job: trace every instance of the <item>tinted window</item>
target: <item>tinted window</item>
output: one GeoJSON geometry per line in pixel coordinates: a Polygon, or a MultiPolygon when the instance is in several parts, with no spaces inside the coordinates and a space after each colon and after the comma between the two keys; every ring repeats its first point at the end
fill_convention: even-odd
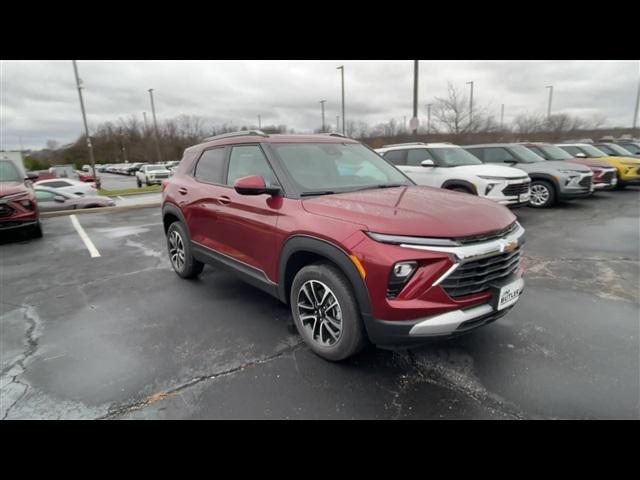
{"type": "Polygon", "coordinates": [[[72,184],[69,183],[64,181],[52,181],[50,182],[43,182],[42,185],[46,185],[47,187],[54,188],[58,188],[71,186],[72,184]]]}
{"type": "Polygon", "coordinates": [[[570,154],[574,156],[579,153],[583,153],[577,147],[571,146],[560,146],[559,148],[563,149],[564,150],[570,154]]]}
{"type": "Polygon", "coordinates": [[[640,154],[640,146],[637,145],[632,143],[624,143],[620,145],[626,150],[632,153],[633,154],[640,154]]]}
{"type": "Polygon", "coordinates": [[[513,162],[517,161],[513,155],[509,151],[504,148],[500,147],[493,148],[484,148],[484,162],[492,163],[513,162]]]}
{"type": "Polygon", "coordinates": [[[522,145],[511,145],[509,148],[511,154],[517,155],[519,162],[530,163],[534,163],[544,161],[545,159],[522,145]]]}
{"type": "Polygon", "coordinates": [[[19,182],[23,180],[17,169],[14,164],[10,161],[0,161],[0,181],[5,182],[19,182]]]}
{"type": "Polygon", "coordinates": [[[395,165],[406,165],[406,150],[392,150],[394,151],[389,151],[384,154],[384,158],[395,165]]]}
{"type": "Polygon", "coordinates": [[[265,157],[260,147],[252,144],[247,146],[237,146],[232,148],[229,164],[227,179],[227,185],[234,185],[235,181],[241,178],[255,175],[263,177],[267,186],[277,186],[278,182],[265,157]]]}
{"type": "Polygon", "coordinates": [[[433,159],[429,152],[425,149],[412,149],[408,151],[407,158],[407,166],[420,166],[421,162],[425,160],[433,160],[433,159]]]}
{"type": "Polygon", "coordinates": [[[200,158],[196,167],[195,176],[198,179],[206,182],[222,184],[226,150],[225,148],[218,148],[205,151],[200,158]]]}

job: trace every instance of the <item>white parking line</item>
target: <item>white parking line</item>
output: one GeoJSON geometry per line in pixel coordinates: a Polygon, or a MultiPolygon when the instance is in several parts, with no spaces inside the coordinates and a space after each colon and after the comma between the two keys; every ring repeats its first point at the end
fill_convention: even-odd
{"type": "Polygon", "coordinates": [[[75,215],[71,215],[70,218],[73,225],[89,251],[92,258],[99,257],[101,256],[99,252],[91,240],[88,236],[79,222],[75,215]]]}

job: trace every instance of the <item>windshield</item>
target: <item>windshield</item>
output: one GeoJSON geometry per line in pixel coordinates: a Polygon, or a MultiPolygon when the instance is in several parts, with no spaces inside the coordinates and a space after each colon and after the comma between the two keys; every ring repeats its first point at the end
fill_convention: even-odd
{"type": "Polygon", "coordinates": [[[634,143],[624,143],[622,146],[623,148],[633,154],[640,154],[640,144],[634,143]]]}
{"type": "Polygon", "coordinates": [[[156,166],[149,166],[147,167],[147,171],[158,171],[165,170],[166,168],[166,167],[162,165],[158,165],[156,166]]]}
{"type": "Polygon", "coordinates": [[[590,145],[580,145],[579,147],[588,157],[593,158],[598,158],[607,156],[604,152],[590,145]]]}
{"type": "Polygon", "coordinates": [[[10,161],[3,160],[5,161],[0,161],[0,182],[21,182],[23,179],[14,164],[10,161]]]}
{"type": "Polygon", "coordinates": [[[572,160],[574,157],[570,154],[564,150],[558,147],[551,145],[546,145],[544,146],[539,146],[533,147],[537,150],[541,151],[545,159],[550,160],[572,160]]]}
{"type": "Polygon", "coordinates": [[[608,153],[613,153],[614,155],[623,156],[628,156],[633,154],[630,151],[623,147],[616,144],[609,144],[605,146],[600,144],[597,148],[604,151],[608,153]],[[611,152],[607,152],[606,148],[611,152]]]}
{"type": "Polygon", "coordinates": [[[444,166],[453,166],[476,165],[482,164],[483,162],[473,155],[462,148],[451,147],[453,148],[436,148],[428,149],[431,154],[438,160],[438,164],[442,164],[444,166]]]}
{"type": "Polygon", "coordinates": [[[512,145],[509,147],[518,157],[519,161],[526,163],[532,163],[544,161],[546,160],[544,158],[536,154],[527,148],[522,145],[512,145]]]}
{"type": "Polygon", "coordinates": [[[408,185],[414,184],[397,169],[382,158],[361,144],[307,144],[272,144],[273,149],[299,189],[304,194],[353,191],[368,188],[377,188],[381,186],[408,185]]]}

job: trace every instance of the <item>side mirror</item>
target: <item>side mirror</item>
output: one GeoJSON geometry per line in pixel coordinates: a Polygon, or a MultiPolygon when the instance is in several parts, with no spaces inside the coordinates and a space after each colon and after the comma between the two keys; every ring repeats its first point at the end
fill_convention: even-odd
{"type": "Polygon", "coordinates": [[[428,159],[426,160],[421,161],[420,165],[424,167],[431,167],[435,166],[433,160],[428,159]]]}
{"type": "Polygon", "coordinates": [[[276,195],[280,192],[280,187],[267,187],[264,178],[261,176],[249,176],[238,179],[234,184],[234,188],[237,193],[241,195],[259,195],[263,194],[276,195]]]}
{"type": "Polygon", "coordinates": [[[58,195],[57,195],[53,197],[54,202],[63,203],[66,201],[66,198],[62,196],[58,195]]]}
{"type": "Polygon", "coordinates": [[[34,172],[27,172],[26,180],[35,180],[40,177],[39,176],[38,173],[34,172]]]}
{"type": "Polygon", "coordinates": [[[580,152],[581,153],[577,153],[576,152],[575,157],[580,158],[587,158],[585,154],[580,152]]]}

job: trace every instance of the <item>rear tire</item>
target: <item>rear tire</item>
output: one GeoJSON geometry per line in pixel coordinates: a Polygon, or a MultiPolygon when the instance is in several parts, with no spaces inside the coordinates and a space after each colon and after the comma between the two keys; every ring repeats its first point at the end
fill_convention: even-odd
{"type": "Polygon", "coordinates": [[[290,294],[290,305],[294,321],[300,335],[315,354],[330,361],[339,361],[355,355],[366,345],[366,338],[359,308],[349,281],[337,267],[329,263],[317,263],[302,268],[296,275],[293,281],[290,294]]]}
{"type": "Polygon", "coordinates": [[[138,188],[142,188],[142,184],[138,178],[137,180],[137,184],[138,188]]]}
{"type": "Polygon", "coordinates": [[[181,222],[177,221],[170,225],[167,231],[167,245],[169,253],[169,258],[175,272],[182,278],[195,278],[201,273],[204,267],[203,263],[196,260],[192,254],[192,248],[186,228],[181,222]]]}
{"type": "Polygon", "coordinates": [[[530,189],[531,195],[529,205],[534,208],[545,208],[554,205],[556,201],[556,194],[554,186],[549,182],[545,180],[533,180],[530,189]]]}

